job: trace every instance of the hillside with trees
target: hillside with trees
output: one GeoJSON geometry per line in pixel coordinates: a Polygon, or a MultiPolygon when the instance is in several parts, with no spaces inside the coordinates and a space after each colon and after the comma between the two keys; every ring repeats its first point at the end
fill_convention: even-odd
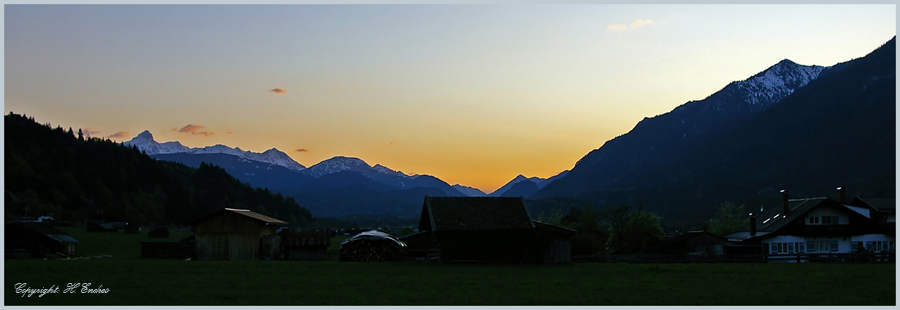
{"type": "Polygon", "coordinates": [[[80,222],[91,220],[135,222],[141,225],[184,224],[192,219],[222,208],[234,208],[247,209],[288,221],[293,226],[311,226],[313,219],[309,211],[296,203],[293,198],[271,193],[267,189],[253,188],[237,180],[220,167],[204,163],[195,169],[182,164],[155,160],[133,147],[127,147],[109,140],[84,136],[80,129],[76,132],[47,124],[40,124],[31,117],[10,113],[4,117],[5,135],[5,216],[7,220],[25,216],[52,215],[57,221],[80,222]]]}

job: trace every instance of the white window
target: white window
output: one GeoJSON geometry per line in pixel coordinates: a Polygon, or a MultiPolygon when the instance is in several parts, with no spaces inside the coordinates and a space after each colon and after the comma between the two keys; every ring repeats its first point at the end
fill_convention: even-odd
{"type": "Polygon", "coordinates": [[[804,244],[803,242],[796,243],[792,242],[787,243],[770,243],[770,254],[790,254],[801,253],[803,252],[804,244]]]}
{"type": "Polygon", "coordinates": [[[821,241],[807,241],[806,246],[807,253],[814,253],[837,252],[839,248],[837,240],[832,240],[830,241],[825,240],[821,241]]]}

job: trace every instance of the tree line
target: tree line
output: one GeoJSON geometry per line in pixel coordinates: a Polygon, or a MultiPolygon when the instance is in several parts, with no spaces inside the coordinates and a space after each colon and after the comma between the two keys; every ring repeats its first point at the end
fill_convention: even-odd
{"type": "Polygon", "coordinates": [[[193,219],[223,208],[247,209],[287,221],[293,226],[311,226],[314,220],[308,209],[301,207],[293,199],[242,183],[217,166],[204,163],[195,169],[178,163],[155,160],[134,147],[127,147],[109,140],[85,136],[80,128],[77,134],[70,127],[67,131],[60,127],[52,128],[50,124],[39,124],[31,117],[10,113],[4,117],[5,137],[5,177],[4,210],[7,220],[51,214],[57,221],[74,223],[93,220],[134,222],[142,225],[183,224],[193,219]]]}
{"type": "MultiPolygon", "coordinates": [[[[578,232],[571,238],[572,255],[623,254],[633,254],[665,240],[667,235],[662,223],[662,218],[655,213],[645,210],[642,203],[635,208],[625,204],[615,207],[597,208],[588,202],[581,206],[572,206],[569,201],[570,206],[567,214],[562,214],[561,209],[557,208],[549,212],[542,213],[537,217],[538,221],[573,229],[578,232]]],[[[717,207],[715,215],[701,227],[695,227],[691,230],[704,230],[716,235],[723,236],[745,229],[749,225],[749,221],[743,205],[737,206],[729,202],[724,202],[717,207]]],[[[667,233],[674,236],[681,232],[670,229],[667,233]]]]}

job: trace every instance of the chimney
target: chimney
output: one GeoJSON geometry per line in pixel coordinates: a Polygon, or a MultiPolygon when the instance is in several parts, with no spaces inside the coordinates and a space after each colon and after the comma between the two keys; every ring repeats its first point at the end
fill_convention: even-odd
{"type": "Polygon", "coordinates": [[[756,236],[756,214],[752,213],[749,214],[750,218],[750,235],[751,237],[756,236]]]}
{"type": "Polygon", "coordinates": [[[846,188],[844,187],[837,187],[837,191],[839,192],[839,202],[843,204],[846,203],[846,188]]]}
{"type": "Polygon", "coordinates": [[[783,213],[781,214],[785,215],[790,212],[789,205],[789,191],[786,189],[784,189],[779,192],[782,194],[783,209],[783,213]]]}

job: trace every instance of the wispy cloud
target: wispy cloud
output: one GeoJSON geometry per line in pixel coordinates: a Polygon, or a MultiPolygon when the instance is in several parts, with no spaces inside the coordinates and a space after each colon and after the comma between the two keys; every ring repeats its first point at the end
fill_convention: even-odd
{"type": "Polygon", "coordinates": [[[631,25],[632,28],[638,28],[644,25],[648,25],[653,23],[652,20],[646,19],[648,20],[643,20],[639,19],[632,22],[631,25]]]}
{"type": "Polygon", "coordinates": [[[269,92],[273,92],[277,94],[282,94],[287,93],[287,91],[281,88],[276,87],[276,88],[269,90],[269,92]]]}
{"type": "Polygon", "coordinates": [[[300,149],[296,149],[295,152],[298,152],[302,153],[307,152],[311,152],[307,149],[303,148],[298,148],[300,149]]]}
{"type": "MultiPolygon", "coordinates": [[[[649,19],[643,20],[645,19],[638,19],[633,21],[630,25],[631,28],[639,28],[645,25],[649,25],[653,24],[653,21],[649,19]]],[[[607,26],[607,29],[617,31],[625,30],[629,28],[629,25],[623,24],[611,24],[607,26]]]]}
{"type": "Polygon", "coordinates": [[[130,136],[130,132],[126,131],[121,131],[108,136],[108,138],[113,139],[118,139],[125,138],[129,136],[130,136]]]}
{"type": "Polygon", "coordinates": [[[189,133],[193,135],[200,135],[207,136],[214,135],[214,133],[210,131],[205,130],[206,127],[202,125],[198,125],[190,124],[185,126],[178,130],[178,132],[183,133],[189,133]]]}

